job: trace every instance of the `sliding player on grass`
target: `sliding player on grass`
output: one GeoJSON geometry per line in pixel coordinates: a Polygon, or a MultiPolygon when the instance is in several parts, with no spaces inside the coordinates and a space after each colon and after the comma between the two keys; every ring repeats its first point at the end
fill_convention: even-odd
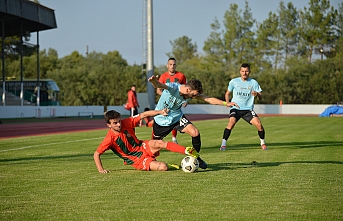
{"type": "Polygon", "coordinates": [[[186,148],[172,142],[165,142],[161,140],[140,140],[136,137],[134,129],[137,124],[139,123],[142,118],[150,116],[155,116],[159,114],[168,115],[168,111],[165,109],[161,110],[156,110],[146,111],[137,115],[125,119],[121,119],[121,114],[113,110],[107,111],[105,115],[106,126],[110,128],[106,136],[94,153],[94,161],[99,173],[108,173],[110,170],[104,170],[100,156],[107,150],[111,150],[118,156],[124,160],[124,164],[131,165],[138,170],[146,170],[165,171],[171,168],[175,169],[179,169],[179,165],[169,164],[169,166],[163,162],[156,161],[156,157],[159,156],[159,150],[166,149],[170,151],[189,155],[197,158],[198,154],[193,147],[188,147],[186,148]]]}

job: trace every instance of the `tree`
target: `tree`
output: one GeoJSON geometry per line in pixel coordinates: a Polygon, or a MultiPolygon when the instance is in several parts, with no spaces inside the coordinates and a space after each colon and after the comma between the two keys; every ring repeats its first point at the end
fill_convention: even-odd
{"type": "Polygon", "coordinates": [[[217,19],[211,25],[212,31],[204,44],[204,50],[206,55],[206,59],[209,64],[208,66],[214,68],[217,72],[221,71],[224,75],[232,77],[237,75],[237,65],[243,62],[255,63],[254,56],[254,48],[256,44],[254,37],[255,35],[252,29],[256,21],[252,17],[251,9],[250,9],[247,1],[243,12],[241,9],[240,11],[237,4],[230,4],[230,8],[225,13],[223,22],[224,26],[224,30],[220,30],[221,26],[217,19]]]}
{"type": "Polygon", "coordinates": [[[267,19],[262,22],[258,27],[256,34],[257,35],[256,39],[255,56],[256,66],[258,66],[260,71],[270,70],[273,62],[275,71],[278,66],[278,61],[280,58],[279,46],[280,42],[280,33],[278,29],[278,16],[274,13],[270,12],[267,19]]]}
{"type": "Polygon", "coordinates": [[[203,49],[206,55],[205,58],[207,65],[204,65],[204,68],[206,68],[206,70],[213,70],[213,69],[224,72],[225,70],[225,58],[227,56],[226,51],[225,45],[222,39],[222,35],[223,33],[220,29],[220,24],[216,17],[214,21],[211,25],[212,32],[211,32],[209,37],[205,40],[203,49]]]}
{"type": "Polygon", "coordinates": [[[337,18],[336,22],[337,20],[336,31],[338,36],[343,37],[343,3],[341,3],[337,6],[339,6],[338,11],[337,15],[338,14],[337,18]]]}
{"type": "Polygon", "coordinates": [[[255,59],[254,48],[256,47],[255,34],[253,30],[253,26],[255,25],[256,21],[253,17],[252,14],[251,9],[249,6],[247,1],[245,1],[245,10],[243,11],[243,15],[239,20],[237,34],[238,34],[238,38],[236,40],[235,48],[236,52],[236,56],[239,64],[242,63],[248,63],[252,64],[255,63],[255,59]]]}
{"type": "Polygon", "coordinates": [[[321,54],[323,57],[323,51],[325,47],[329,47],[337,40],[337,36],[334,29],[335,19],[337,15],[337,11],[334,11],[334,7],[330,7],[330,0],[310,0],[308,10],[305,6],[304,11],[300,11],[300,35],[304,41],[308,50],[307,55],[310,64],[312,60],[313,53],[321,54]]]}
{"type": "Polygon", "coordinates": [[[297,46],[299,38],[299,30],[298,26],[299,14],[297,10],[290,1],[287,5],[287,7],[285,6],[283,1],[281,1],[279,5],[279,19],[278,30],[280,34],[279,43],[280,49],[284,56],[284,59],[282,63],[285,69],[287,69],[286,65],[290,56],[295,56],[297,52],[297,46]]]}
{"type": "Polygon", "coordinates": [[[192,43],[192,39],[191,39],[186,36],[183,36],[173,41],[169,41],[172,46],[172,51],[173,52],[165,54],[169,57],[173,57],[178,61],[176,62],[181,63],[188,60],[194,58],[197,52],[197,45],[196,43],[192,43]]]}

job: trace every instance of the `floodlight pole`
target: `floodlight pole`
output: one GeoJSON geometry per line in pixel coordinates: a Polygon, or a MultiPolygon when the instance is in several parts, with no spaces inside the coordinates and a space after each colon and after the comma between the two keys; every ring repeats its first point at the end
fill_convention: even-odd
{"type": "Polygon", "coordinates": [[[20,45],[20,80],[21,90],[20,94],[21,106],[25,105],[24,104],[24,95],[23,78],[23,20],[21,20],[21,28],[20,45]]]}
{"type": "Polygon", "coordinates": [[[2,18],[2,50],[1,48],[2,54],[2,102],[3,106],[6,106],[6,93],[5,95],[6,90],[5,85],[6,85],[5,72],[4,50],[5,38],[5,32],[4,28],[5,24],[5,20],[6,19],[2,18]]]}
{"type": "MultiPolygon", "coordinates": [[[[153,7],[152,0],[147,0],[147,56],[147,65],[146,69],[147,79],[154,75],[154,71],[153,50],[153,7]]],[[[148,98],[150,107],[151,110],[155,109],[155,90],[151,83],[147,81],[148,98]]]]}
{"type": "Polygon", "coordinates": [[[39,48],[39,33],[37,30],[37,46],[36,44],[37,50],[37,95],[36,100],[37,106],[40,106],[40,65],[39,48]]]}

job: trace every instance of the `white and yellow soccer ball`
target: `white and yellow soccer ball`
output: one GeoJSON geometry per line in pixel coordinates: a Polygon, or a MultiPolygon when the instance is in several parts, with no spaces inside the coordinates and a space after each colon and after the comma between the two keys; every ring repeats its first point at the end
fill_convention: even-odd
{"type": "Polygon", "coordinates": [[[187,156],[183,158],[181,162],[181,167],[184,172],[191,173],[196,172],[199,167],[199,163],[197,159],[191,156],[187,156]]]}

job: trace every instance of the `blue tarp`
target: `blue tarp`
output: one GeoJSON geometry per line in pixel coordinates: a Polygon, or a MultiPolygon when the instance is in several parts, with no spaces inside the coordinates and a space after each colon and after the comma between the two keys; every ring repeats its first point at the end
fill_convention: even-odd
{"type": "Polygon", "coordinates": [[[343,108],[342,106],[334,105],[335,106],[331,106],[325,109],[324,112],[319,115],[321,117],[328,117],[332,114],[343,114],[343,108]]]}

